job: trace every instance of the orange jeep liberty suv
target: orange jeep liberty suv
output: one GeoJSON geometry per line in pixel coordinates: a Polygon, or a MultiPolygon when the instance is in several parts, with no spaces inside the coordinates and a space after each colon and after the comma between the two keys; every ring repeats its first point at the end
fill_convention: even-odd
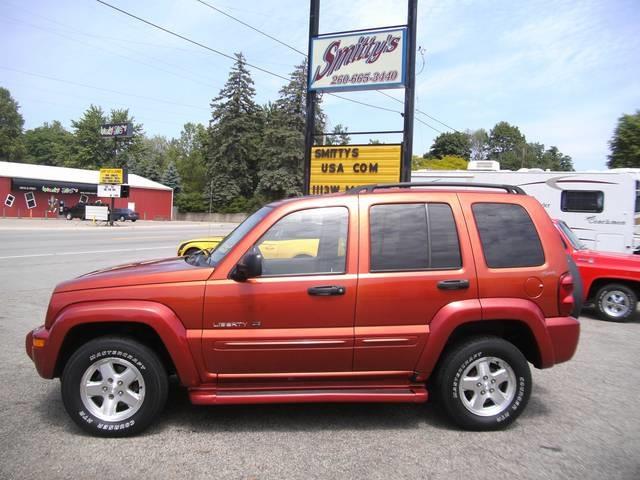
{"type": "Polygon", "coordinates": [[[397,184],[358,187],[344,194],[291,199],[269,204],[246,219],[216,249],[204,255],[143,262],[93,272],[58,285],[52,295],[44,324],[26,335],[26,349],[42,378],[61,377],[63,403],[73,421],[92,434],[106,436],[133,435],[148,426],[160,413],[167,397],[168,376],[175,374],[197,405],[320,402],[426,402],[430,394],[457,425],[470,430],[500,429],[514,421],[526,407],[532,388],[530,367],[547,368],[570,359],[576,350],[580,326],[574,315],[574,280],[558,233],[541,205],[517,187],[503,185],[397,184]],[[303,239],[318,243],[313,253],[287,258],[263,258],[259,249],[263,242],[303,239]]]}

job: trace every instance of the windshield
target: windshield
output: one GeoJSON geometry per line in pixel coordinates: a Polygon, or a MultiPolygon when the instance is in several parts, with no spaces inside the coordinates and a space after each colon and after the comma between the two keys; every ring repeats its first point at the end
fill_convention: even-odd
{"type": "Polygon", "coordinates": [[[214,267],[217,266],[230,250],[255,226],[269,213],[272,211],[272,207],[265,206],[247,218],[226,237],[223,240],[211,254],[209,258],[209,264],[214,267]]]}
{"type": "Polygon", "coordinates": [[[566,223],[562,221],[558,221],[558,225],[566,237],[567,237],[574,249],[579,250],[583,250],[587,248],[579,239],[576,235],[566,223]]]}

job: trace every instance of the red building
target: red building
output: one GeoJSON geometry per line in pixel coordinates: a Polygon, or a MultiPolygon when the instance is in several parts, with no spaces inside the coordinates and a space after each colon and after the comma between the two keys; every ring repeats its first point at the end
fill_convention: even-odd
{"type": "MultiPolygon", "coordinates": [[[[97,197],[97,188],[99,177],[99,171],[60,167],[5,162],[0,161],[0,201],[2,217],[15,217],[52,218],[58,216],[61,204],[70,207],[80,202],[92,204],[99,200],[109,205],[110,199],[97,197]]],[[[126,198],[115,198],[115,208],[130,208],[138,212],[141,219],[154,220],[170,220],[172,216],[173,190],[166,186],[135,174],[129,174],[130,196],[126,198]]]]}

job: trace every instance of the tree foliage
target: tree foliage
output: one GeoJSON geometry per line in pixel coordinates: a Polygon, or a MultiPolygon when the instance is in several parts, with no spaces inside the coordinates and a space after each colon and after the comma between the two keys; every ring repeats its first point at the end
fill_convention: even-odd
{"type": "Polygon", "coordinates": [[[421,169],[436,170],[467,170],[468,161],[464,158],[460,156],[451,155],[447,155],[441,158],[421,158],[415,155],[412,160],[412,169],[415,170],[421,169]]]}
{"type": "Polygon", "coordinates": [[[342,124],[337,124],[333,129],[331,135],[327,136],[325,144],[328,145],[347,145],[351,142],[351,138],[348,132],[348,128],[343,126],[342,124]]]}
{"type": "Polygon", "coordinates": [[[254,101],[255,91],[250,73],[247,69],[243,54],[238,53],[226,83],[211,103],[212,115],[207,143],[207,153],[206,158],[209,176],[211,200],[216,209],[224,208],[239,196],[248,197],[254,193],[263,125],[263,117],[261,109],[254,101]]]}
{"type": "Polygon", "coordinates": [[[611,152],[608,158],[607,164],[609,168],[640,168],[640,110],[636,110],[635,114],[624,114],[619,119],[612,138],[609,143],[611,152]]]}
{"type": "Polygon", "coordinates": [[[436,157],[441,159],[447,156],[456,156],[461,157],[467,160],[470,158],[471,150],[471,142],[468,134],[463,132],[445,132],[436,137],[430,149],[429,156],[436,157]]]}
{"type": "Polygon", "coordinates": [[[0,160],[11,161],[23,161],[25,153],[23,141],[23,132],[24,120],[19,111],[19,104],[12,97],[8,89],[0,87],[0,160]]]}
{"type": "MultiPolygon", "coordinates": [[[[268,105],[265,109],[265,127],[262,146],[262,159],[258,166],[258,181],[256,191],[258,195],[270,200],[300,195],[302,191],[303,182],[304,136],[306,120],[306,76],[307,66],[306,61],[296,67],[291,75],[291,81],[280,90],[280,97],[274,104],[268,105]]],[[[321,107],[321,100],[319,99],[315,110],[316,132],[318,139],[326,124],[326,118],[321,107]]]]}
{"type": "Polygon", "coordinates": [[[74,132],[74,139],[72,151],[67,165],[79,168],[96,169],[103,167],[121,167],[128,166],[131,172],[139,172],[137,163],[142,157],[144,152],[143,139],[144,132],[141,124],[137,124],[129,113],[128,109],[119,109],[111,110],[110,114],[106,115],[101,107],[91,104],[80,119],[71,121],[74,132]],[[124,123],[129,122],[133,124],[133,136],[129,138],[120,138],[116,141],[110,138],[101,138],[100,133],[100,126],[107,123],[124,123]]]}
{"type": "Polygon", "coordinates": [[[67,164],[69,158],[73,147],[74,137],[72,133],[66,130],[60,122],[56,120],[51,123],[46,122],[41,126],[25,132],[24,137],[24,142],[26,153],[26,162],[41,165],[64,166],[67,164]]]}

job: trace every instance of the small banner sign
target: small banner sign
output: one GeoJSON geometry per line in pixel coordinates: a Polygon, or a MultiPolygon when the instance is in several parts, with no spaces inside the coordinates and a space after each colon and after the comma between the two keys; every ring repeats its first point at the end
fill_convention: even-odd
{"type": "Polygon", "coordinates": [[[119,123],[115,124],[107,124],[101,125],[100,129],[100,133],[101,137],[131,137],[133,133],[133,127],[131,123],[119,123]]]}
{"type": "Polygon", "coordinates": [[[116,185],[124,183],[124,174],[122,168],[102,168],[99,172],[99,184],[116,184],[116,185]]]}
{"type": "Polygon", "coordinates": [[[354,187],[367,184],[396,183],[400,181],[401,149],[401,144],[388,144],[384,145],[355,145],[333,146],[317,146],[312,148],[311,153],[310,187],[309,194],[316,195],[343,192],[354,187]]]}
{"type": "Polygon", "coordinates": [[[402,87],[405,83],[407,28],[392,28],[390,29],[371,30],[348,33],[324,35],[312,38],[311,65],[308,89],[312,91],[340,91],[402,87]]]}

